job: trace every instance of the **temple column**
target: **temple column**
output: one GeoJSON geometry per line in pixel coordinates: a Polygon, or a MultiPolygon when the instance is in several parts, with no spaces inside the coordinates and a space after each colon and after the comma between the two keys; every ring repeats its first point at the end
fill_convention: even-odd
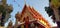
{"type": "Polygon", "coordinates": [[[29,17],[27,17],[26,16],[25,21],[26,28],[29,28],[28,24],[29,26],[29,17]]]}

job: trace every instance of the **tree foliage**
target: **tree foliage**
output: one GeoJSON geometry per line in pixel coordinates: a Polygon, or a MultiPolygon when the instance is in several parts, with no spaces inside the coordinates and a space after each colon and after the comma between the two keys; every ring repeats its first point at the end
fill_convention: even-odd
{"type": "Polygon", "coordinates": [[[45,11],[47,12],[49,16],[52,16],[54,14],[53,10],[49,7],[45,7],[45,11]]]}
{"type": "Polygon", "coordinates": [[[1,14],[5,16],[6,14],[6,10],[3,5],[0,5],[0,12],[3,13],[1,14]]]}
{"type": "Polygon", "coordinates": [[[60,0],[51,0],[51,4],[54,5],[55,8],[60,6],[60,0]]]}
{"type": "Polygon", "coordinates": [[[54,10],[49,7],[45,7],[45,10],[49,16],[49,17],[52,16],[51,18],[53,19],[53,22],[55,22],[55,16],[53,11],[54,10]]]}
{"type": "Polygon", "coordinates": [[[8,6],[7,4],[6,6],[0,5],[0,13],[2,13],[2,18],[1,18],[1,22],[0,23],[1,23],[1,26],[3,26],[6,21],[8,21],[9,18],[11,17],[10,14],[13,10],[12,9],[13,9],[12,6],[8,6]],[[3,22],[5,22],[3,23],[3,22]],[[7,15],[7,16],[6,15],[7,15]],[[7,19],[8,18],[8,19],[7,19]]]}

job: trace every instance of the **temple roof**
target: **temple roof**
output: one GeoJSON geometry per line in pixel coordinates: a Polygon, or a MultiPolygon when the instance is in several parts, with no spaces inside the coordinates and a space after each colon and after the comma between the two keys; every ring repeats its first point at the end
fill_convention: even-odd
{"type": "Polygon", "coordinates": [[[38,19],[36,20],[40,21],[41,24],[42,22],[42,24],[47,26],[50,27],[49,22],[44,18],[43,17],[40,13],[39,13],[32,7],[28,6],[25,4],[21,13],[20,14],[18,13],[16,14],[16,18],[20,20],[20,18],[24,16],[26,10],[31,14],[33,18],[38,19]]]}
{"type": "Polygon", "coordinates": [[[33,7],[31,8],[30,6],[24,5],[24,7],[21,14],[24,14],[26,9],[32,14],[32,16],[38,20],[42,20],[41,19],[49,25],[48,21],[44,18],[43,17],[41,14],[36,11],[33,7]]]}
{"type": "Polygon", "coordinates": [[[39,13],[32,7],[32,8],[29,6],[25,5],[23,9],[21,14],[24,14],[27,7],[27,10],[31,13],[33,17],[39,19],[39,20],[42,19],[47,23],[47,21],[46,21],[44,17],[43,19],[43,16],[39,13]],[[42,18],[41,18],[41,17],[42,17],[42,18]]]}

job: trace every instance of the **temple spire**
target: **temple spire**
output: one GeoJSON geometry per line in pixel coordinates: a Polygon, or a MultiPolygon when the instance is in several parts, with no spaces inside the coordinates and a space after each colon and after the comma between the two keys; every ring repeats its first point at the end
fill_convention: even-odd
{"type": "Polygon", "coordinates": [[[26,5],[26,0],[24,0],[24,4],[26,5]]]}

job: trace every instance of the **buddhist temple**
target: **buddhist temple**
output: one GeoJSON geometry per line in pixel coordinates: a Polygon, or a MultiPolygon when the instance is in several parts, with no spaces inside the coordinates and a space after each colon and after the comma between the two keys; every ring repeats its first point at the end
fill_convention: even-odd
{"type": "Polygon", "coordinates": [[[21,13],[18,12],[15,16],[16,20],[15,28],[51,28],[48,21],[47,20],[46,21],[44,17],[43,19],[43,16],[39,13],[32,7],[28,6],[25,4],[21,13]]]}

